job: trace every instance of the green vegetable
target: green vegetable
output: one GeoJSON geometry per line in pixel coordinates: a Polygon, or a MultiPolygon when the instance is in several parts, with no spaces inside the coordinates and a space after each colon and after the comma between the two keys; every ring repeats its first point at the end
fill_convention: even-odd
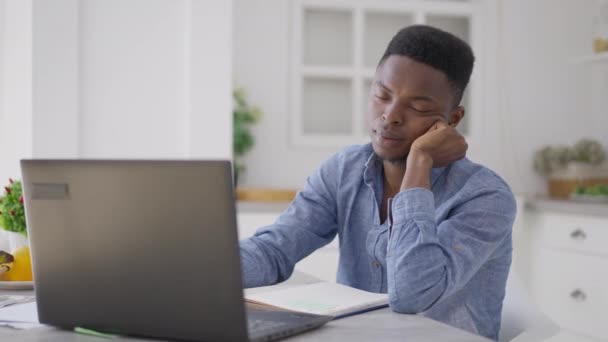
{"type": "Polygon", "coordinates": [[[0,227],[1,227],[8,231],[21,233],[25,236],[27,236],[26,224],[22,193],[22,185],[20,181],[14,181],[9,178],[9,184],[4,187],[4,197],[0,198],[0,227]]]}
{"type": "Polygon", "coordinates": [[[587,186],[588,187],[581,186],[577,186],[574,192],[577,195],[598,196],[608,196],[608,184],[597,184],[599,185],[587,186]]]}

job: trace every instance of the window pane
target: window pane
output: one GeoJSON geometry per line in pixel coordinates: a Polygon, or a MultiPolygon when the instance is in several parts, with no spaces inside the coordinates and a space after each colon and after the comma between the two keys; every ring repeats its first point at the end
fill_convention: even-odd
{"type": "Polygon", "coordinates": [[[306,65],[315,65],[348,66],[352,64],[352,14],[348,11],[342,11],[318,10],[308,9],[304,11],[303,52],[303,63],[306,65]]]}
{"type": "Polygon", "coordinates": [[[389,42],[392,38],[400,29],[413,24],[413,19],[412,15],[406,14],[399,14],[383,13],[369,12],[365,14],[364,41],[363,40],[364,57],[364,65],[367,67],[376,67],[389,42]]]}
{"type": "Polygon", "coordinates": [[[302,97],[302,126],[304,134],[346,135],[350,135],[352,131],[352,101],[351,80],[345,80],[325,79],[317,78],[306,78],[303,80],[302,97]]]}
{"type": "Polygon", "coordinates": [[[470,42],[470,22],[469,18],[463,17],[447,16],[427,15],[427,24],[441,29],[449,32],[453,34],[467,42],[470,42]]]}
{"type": "Polygon", "coordinates": [[[373,79],[364,79],[363,83],[362,102],[362,112],[361,110],[362,115],[361,119],[363,124],[361,133],[365,136],[369,135],[368,134],[367,120],[368,114],[368,101],[371,94],[371,90],[373,79]]]}

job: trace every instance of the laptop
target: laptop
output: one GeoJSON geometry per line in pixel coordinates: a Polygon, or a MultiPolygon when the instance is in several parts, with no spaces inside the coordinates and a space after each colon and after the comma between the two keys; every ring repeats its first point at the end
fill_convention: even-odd
{"type": "Polygon", "coordinates": [[[243,296],[234,194],[230,161],[21,160],[26,216],[30,241],[39,319],[43,323],[69,329],[81,327],[110,333],[192,341],[271,341],[320,327],[332,317],[250,307],[246,307],[243,296]]]}

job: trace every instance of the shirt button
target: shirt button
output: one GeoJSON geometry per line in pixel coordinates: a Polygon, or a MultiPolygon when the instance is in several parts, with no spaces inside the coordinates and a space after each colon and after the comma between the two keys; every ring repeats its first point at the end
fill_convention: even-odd
{"type": "Polygon", "coordinates": [[[373,260],[372,265],[377,268],[380,267],[380,263],[378,261],[374,261],[373,260]]]}

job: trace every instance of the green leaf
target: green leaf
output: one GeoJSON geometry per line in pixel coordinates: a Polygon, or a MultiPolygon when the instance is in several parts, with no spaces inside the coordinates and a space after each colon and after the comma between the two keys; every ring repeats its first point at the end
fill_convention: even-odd
{"type": "Polygon", "coordinates": [[[5,195],[0,202],[0,212],[2,213],[0,216],[0,226],[8,231],[17,232],[27,236],[26,224],[24,206],[19,202],[22,195],[22,186],[21,182],[16,180],[12,184],[10,183],[6,186],[10,191],[10,195],[5,189],[4,192],[5,195]]]}
{"type": "MultiPolygon", "coordinates": [[[[243,88],[236,88],[233,92],[234,103],[233,116],[233,151],[236,159],[241,157],[254,146],[255,141],[250,131],[250,126],[259,121],[262,116],[262,112],[258,107],[249,105],[246,99],[246,94],[243,88]]],[[[245,168],[245,166],[239,163],[239,167],[241,170],[245,168]]],[[[235,169],[236,167],[236,160],[235,162],[235,169]]]]}

